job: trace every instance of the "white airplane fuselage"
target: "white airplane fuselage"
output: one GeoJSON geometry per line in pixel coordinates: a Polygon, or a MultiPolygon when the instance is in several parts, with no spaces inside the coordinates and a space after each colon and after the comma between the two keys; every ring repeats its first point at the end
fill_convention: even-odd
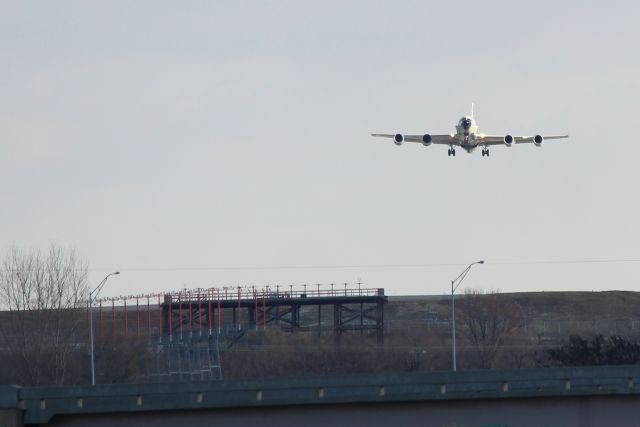
{"type": "Polygon", "coordinates": [[[473,117],[467,116],[461,118],[456,126],[456,134],[452,136],[458,139],[461,147],[462,148],[469,153],[473,152],[477,148],[478,144],[476,140],[477,135],[479,134],[477,125],[473,117]]]}

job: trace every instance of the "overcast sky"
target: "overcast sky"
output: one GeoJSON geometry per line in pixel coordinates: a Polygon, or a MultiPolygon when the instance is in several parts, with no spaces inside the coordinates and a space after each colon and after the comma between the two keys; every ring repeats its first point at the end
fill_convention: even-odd
{"type": "Polygon", "coordinates": [[[263,1],[162,2],[154,1],[0,2],[0,250],[16,245],[45,248],[51,242],[72,246],[89,262],[91,284],[114,269],[123,272],[104,289],[104,296],[153,292],[189,287],[361,282],[368,287],[384,287],[388,294],[443,294],[454,277],[471,261],[487,260],[469,275],[463,287],[520,291],[639,289],[640,262],[558,263],[549,262],[640,259],[640,204],[636,187],[639,180],[640,8],[638,2],[539,1],[535,2],[263,1]],[[567,141],[546,141],[544,146],[493,147],[489,158],[462,152],[450,159],[442,146],[402,145],[370,137],[370,132],[450,133],[460,116],[468,114],[473,101],[481,131],[490,134],[571,134],[567,141]]]}

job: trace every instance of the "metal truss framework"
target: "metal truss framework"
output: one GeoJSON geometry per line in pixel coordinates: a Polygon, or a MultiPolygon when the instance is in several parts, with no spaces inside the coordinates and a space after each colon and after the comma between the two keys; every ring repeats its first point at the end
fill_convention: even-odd
{"type": "Polygon", "coordinates": [[[388,301],[383,289],[347,289],[338,291],[298,292],[238,292],[233,299],[210,292],[194,292],[165,295],[164,302],[161,306],[162,312],[162,335],[170,340],[217,335],[236,335],[241,330],[271,327],[275,326],[292,332],[303,331],[322,333],[333,332],[338,340],[342,334],[349,332],[357,332],[374,336],[379,344],[383,343],[384,320],[384,304],[388,301]]]}

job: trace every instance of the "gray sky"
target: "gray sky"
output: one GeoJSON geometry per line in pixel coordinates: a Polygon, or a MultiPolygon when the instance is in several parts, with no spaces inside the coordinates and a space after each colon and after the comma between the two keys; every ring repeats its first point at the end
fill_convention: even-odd
{"type": "Polygon", "coordinates": [[[43,248],[52,241],[75,247],[90,263],[92,284],[114,268],[124,272],[105,287],[106,296],[193,287],[355,282],[360,277],[366,286],[387,288],[387,294],[445,293],[450,280],[472,261],[484,258],[488,263],[474,270],[464,285],[505,291],[637,289],[640,263],[517,264],[544,261],[640,259],[640,207],[635,190],[639,178],[637,133],[640,62],[638,58],[640,5],[636,2],[518,2],[505,1],[473,2],[273,1],[2,2],[0,13],[0,176],[0,244],[43,248]],[[494,147],[488,160],[477,153],[448,158],[444,147],[401,146],[369,137],[369,132],[450,133],[459,117],[467,113],[473,101],[481,132],[499,134],[570,133],[569,141],[548,141],[542,146],[494,147]],[[446,264],[420,267],[381,267],[242,270],[206,269],[212,267],[400,265],[446,264]]]}

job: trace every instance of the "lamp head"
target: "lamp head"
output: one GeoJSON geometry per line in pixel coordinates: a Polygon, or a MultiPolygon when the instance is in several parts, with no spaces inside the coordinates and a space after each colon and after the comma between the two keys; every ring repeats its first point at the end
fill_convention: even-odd
{"type": "Polygon", "coordinates": [[[476,263],[480,264],[484,264],[484,260],[481,260],[476,263]]]}

